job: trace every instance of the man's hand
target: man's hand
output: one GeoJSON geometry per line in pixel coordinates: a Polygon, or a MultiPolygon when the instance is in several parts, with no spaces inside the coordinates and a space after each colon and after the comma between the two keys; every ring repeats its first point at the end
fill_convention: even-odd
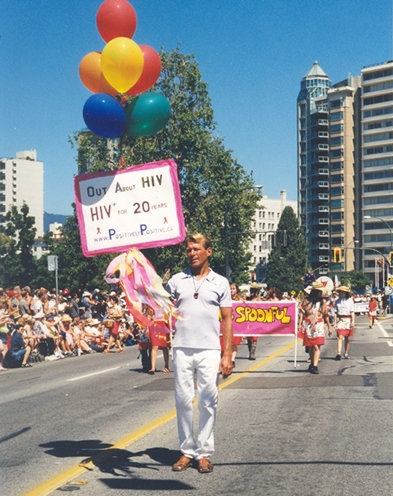
{"type": "Polygon", "coordinates": [[[224,355],[221,360],[220,363],[219,367],[219,371],[224,379],[228,377],[232,373],[233,369],[232,358],[233,357],[224,355]]]}

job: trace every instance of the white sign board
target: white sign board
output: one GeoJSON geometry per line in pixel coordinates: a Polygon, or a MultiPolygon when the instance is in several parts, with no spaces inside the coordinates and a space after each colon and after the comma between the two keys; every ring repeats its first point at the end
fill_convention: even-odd
{"type": "Polygon", "coordinates": [[[118,171],[91,173],[77,176],[74,181],[76,205],[83,254],[87,256],[124,251],[131,248],[142,249],[177,244],[185,240],[185,230],[177,172],[177,164],[171,160],[157,162],[135,166],[118,171]]]}
{"type": "Polygon", "coordinates": [[[58,261],[58,257],[55,255],[49,255],[47,259],[48,265],[48,270],[51,271],[56,271],[58,267],[57,263],[58,261]]]}

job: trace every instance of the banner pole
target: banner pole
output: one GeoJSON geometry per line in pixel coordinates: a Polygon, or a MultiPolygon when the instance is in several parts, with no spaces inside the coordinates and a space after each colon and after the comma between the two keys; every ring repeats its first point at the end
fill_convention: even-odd
{"type": "Polygon", "coordinates": [[[297,355],[298,339],[296,333],[295,335],[295,339],[294,356],[294,368],[297,368],[297,355]]]}
{"type": "Polygon", "coordinates": [[[299,316],[298,309],[298,304],[296,301],[295,306],[296,311],[295,328],[295,338],[294,357],[294,368],[297,368],[297,357],[298,339],[298,314],[299,316]]]}

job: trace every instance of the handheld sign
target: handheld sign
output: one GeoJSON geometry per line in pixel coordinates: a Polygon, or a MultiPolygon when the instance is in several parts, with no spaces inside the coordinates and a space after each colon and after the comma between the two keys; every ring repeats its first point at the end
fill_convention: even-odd
{"type": "Polygon", "coordinates": [[[74,188],[83,255],[88,257],[100,254],[118,252],[133,248],[142,249],[172,245],[182,242],[185,238],[185,230],[177,172],[177,165],[172,159],[135,166],[118,171],[90,173],[74,177],[74,188]]]}

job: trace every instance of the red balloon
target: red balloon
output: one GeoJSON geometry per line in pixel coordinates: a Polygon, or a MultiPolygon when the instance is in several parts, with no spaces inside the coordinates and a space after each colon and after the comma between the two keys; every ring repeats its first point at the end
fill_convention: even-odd
{"type": "Polygon", "coordinates": [[[136,30],[137,18],[136,13],[132,5],[126,0],[105,0],[103,4],[99,7],[96,18],[96,22],[98,30],[103,39],[108,42],[115,38],[120,37],[132,38],[136,30]]]}
{"type": "Polygon", "coordinates": [[[141,93],[149,89],[154,85],[158,78],[161,72],[161,60],[159,55],[152,47],[145,45],[140,45],[140,48],[142,51],[144,59],[144,64],[142,73],[138,81],[127,92],[128,95],[136,95],[141,93]]]}

